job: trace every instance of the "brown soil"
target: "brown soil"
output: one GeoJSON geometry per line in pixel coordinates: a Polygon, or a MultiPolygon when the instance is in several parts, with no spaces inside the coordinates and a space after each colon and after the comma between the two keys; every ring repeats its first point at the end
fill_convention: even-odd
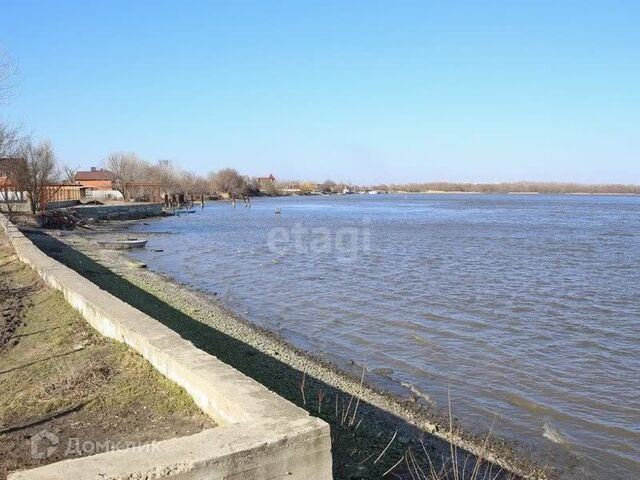
{"type": "Polygon", "coordinates": [[[148,449],[156,448],[154,442],[195,433],[214,426],[213,422],[201,412],[184,391],[163,377],[141,357],[123,345],[100,336],[65,301],[61,294],[44,286],[30,269],[19,261],[4,238],[0,234],[0,480],[5,479],[10,471],[32,468],[49,463],[142,444],[148,449]]]}
{"type": "Polygon", "coordinates": [[[11,284],[6,276],[2,275],[0,278],[0,353],[4,350],[11,341],[17,342],[17,340],[13,340],[13,336],[17,328],[20,326],[22,319],[21,313],[24,308],[25,298],[33,288],[19,284],[11,284]]]}

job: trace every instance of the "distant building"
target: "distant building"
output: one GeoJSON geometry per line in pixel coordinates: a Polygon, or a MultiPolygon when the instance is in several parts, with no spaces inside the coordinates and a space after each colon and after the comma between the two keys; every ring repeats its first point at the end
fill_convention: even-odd
{"type": "Polygon", "coordinates": [[[113,184],[116,176],[110,171],[102,169],[97,169],[96,167],[92,167],[90,171],[78,171],[75,176],[76,183],[84,187],[94,190],[113,190],[113,184]]]}
{"type": "Polygon", "coordinates": [[[268,184],[273,184],[275,181],[275,177],[270,173],[268,177],[259,177],[256,179],[258,183],[261,187],[268,184]]]}

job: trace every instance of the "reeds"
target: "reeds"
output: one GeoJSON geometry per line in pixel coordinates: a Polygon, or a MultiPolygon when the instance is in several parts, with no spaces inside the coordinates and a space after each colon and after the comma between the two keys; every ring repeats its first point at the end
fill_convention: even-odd
{"type": "MultiPolygon", "coordinates": [[[[449,458],[440,458],[439,462],[434,460],[427,448],[422,438],[419,443],[422,450],[415,454],[411,448],[406,449],[404,453],[396,463],[384,473],[383,477],[390,475],[400,479],[409,478],[413,480],[497,480],[498,478],[512,480],[518,477],[514,473],[508,472],[490,462],[485,461],[485,455],[493,429],[493,425],[485,437],[482,446],[478,455],[474,455],[467,452],[461,452],[458,447],[453,441],[449,441],[449,458]],[[404,464],[404,475],[396,473],[396,469],[404,464]],[[439,469],[434,466],[440,464],[439,469]]],[[[448,392],[449,438],[454,439],[459,433],[454,431],[451,397],[450,392],[448,392]]],[[[382,452],[381,456],[386,452],[387,448],[382,452]]]]}
{"type": "Polygon", "coordinates": [[[451,397],[448,393],[448,431],[440,430],[439,440],[448,439],[436,449],[425,442],[424,438],[408,438],[400,434],[397,428],[391,431],[379,426],[371,417],[361,414],[361,407],[366,369],[363,365],[359,388],[349,395],[337,390],[327,392],[324,387],[319,388],[307,377],[307,368],[303,370],[299,386],[302,404],[311,412],[326,420],[331,426],[331,438],[334,449],[334,478],[397,478],[411,480],[486,480],[513,479],[518,477],[491,461],[490,448],[490,439],[493,432],[493,426],[473,453],[458,446],[462,434],[454,423],[451,397]],[[359,431],[364,422],[364,431],[359,431]]]}

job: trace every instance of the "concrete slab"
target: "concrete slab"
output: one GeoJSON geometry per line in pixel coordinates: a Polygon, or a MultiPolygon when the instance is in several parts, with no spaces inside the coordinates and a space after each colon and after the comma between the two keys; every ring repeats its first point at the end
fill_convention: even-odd
{"type": "Polygon", "coordinates": [[[220,427],[189,436],[156,443],[149,447],[138,447],[60,462],[35,469],[11,474],[9,480],[64,479],[152,479],[169,477],[176,479],[248,479],[262,480],[280,478],[322,480],[332,478],[331,444],[329,426],[216,358],[205,353],[164,325],[108,293],[74,271],[45,255],[0,213],[0,227],[10,240],[19,258],[33,268],[48,286],[60,290],[68,302],[97,330],[104,335],[125,343],[144,357],[161,373],[185,389],[203,411],[212,417],[220,427]]]}

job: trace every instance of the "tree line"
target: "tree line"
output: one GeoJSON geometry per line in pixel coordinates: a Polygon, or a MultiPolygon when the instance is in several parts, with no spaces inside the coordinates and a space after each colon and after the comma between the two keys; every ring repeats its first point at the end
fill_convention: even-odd
{"type": "Polygon", "coordinates": [[[154,162],[143,159],[135,153],[117,152],[108,155],[104,162],[105,166],[114,176],[114,188],[122,192],[125,198],[144,198],[159,189],[164,192],[169,192],[199,195],[221,194],[232,198],[240,198],[258,194],[267,195],[276,195],[281,193],[273,182],[260,183],[257,178],[243,175],[233,168],[225,168],[202,175],[178,168],[171,160],[161,160],[154,162]]]}
{"type": "MultiPolygon", "coordinates": [[[[108,155],[102,163],[107,170],[113,174],[113,187],[122,193],[125,199],[145,199],[161,193],[166,194],[175,193],[197,195],[223,195],[233,199],[247,197],[253,195],[279,195],[281,192],[275,182],[260,183],[257,178],[243,175],[233,168],[226,168],[203,175],[179,168],[170,160],[149,161],[134,153],[124,152],[115,152],[108,155]]],[[[50,141],[35,141],[31,137],[21,135],[21,129],[0,122],[0,173],[6,176],[7,180],[0,184],[0,200],[10,209],[11,203],[16,200],[28,200],[33,214],[39,211],[44,201],[48,186],[63,184],[70,185],[76,184],[75,176],[77,169],[63,165],[58,159],[50,141]]]]}
{"type": "Polygon", "coordinates": [[[392,184],[379,186],[379,190],[416,193],[423,192],[455,192],[504,193],[530,193],[553,194],[567,194],[574,193],[597,194],[615,193],[620,194],[640,194],[640,185],[626,184],[591,184],[551,182],[519,181],[517,182],[485,183],[428,182],[424,183],[392,184]]]}

